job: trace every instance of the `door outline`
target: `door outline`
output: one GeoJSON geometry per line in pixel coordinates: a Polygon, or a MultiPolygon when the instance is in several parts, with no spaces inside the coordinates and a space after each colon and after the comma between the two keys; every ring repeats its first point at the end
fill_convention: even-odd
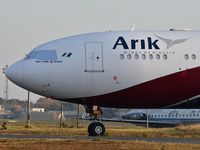
{"type": "MultiPolygon", "coordinates": [[[[85,42],[85,72],[104,72],[104,68],[103,63],[104,62],[103,59],[104,61],[103,56],[103,43],[101,42],[85,42]],[[99,66],[100,64],[100,68],[92,68],[91,66],[91,69],[89,65],[88,67],[88,61],[90,61],[88,57],[88,50],[91,50],[87,48],[87,44],[88,45],[92,44],[90,45],[94,44],[95,45],[96,43],[96,46],[100,46],[100,50],[99,48],[98,51],[96,53],[100,52],[99,53],[101,56],[98,55],[96,58],[96,59],[100,59],[98,58],[101,57],[101,60],[99,66]]],[[[92,54],[95,54],[95,50],[94,51],[93,49],[92,54]]]]}

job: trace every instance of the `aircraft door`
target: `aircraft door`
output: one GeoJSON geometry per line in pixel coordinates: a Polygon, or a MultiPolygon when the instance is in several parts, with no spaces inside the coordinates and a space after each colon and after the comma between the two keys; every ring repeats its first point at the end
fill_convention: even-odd
{"type": "Polygon", "coordinates": [[[87,42],[85,45],[85,55],[86,59],[85,66],[85,72],[101,72],[105,71],[103,69],[103,43],[99,42],[87,42]]]}

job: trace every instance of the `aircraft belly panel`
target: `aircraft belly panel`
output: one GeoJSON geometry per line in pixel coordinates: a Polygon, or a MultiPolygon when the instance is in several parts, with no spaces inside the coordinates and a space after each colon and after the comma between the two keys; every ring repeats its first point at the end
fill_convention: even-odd
{"type": "MultiPolygon", "coordinates": [[[[85,98],[84,103],[91,104],[95,104],[101,106],[108,107],[137,108],[141,108],[145,106],[148,108],[156,108],[164,106],[167,106],[190,98],[200,94],[200,67],[195,68],[184,71],[176,73],[159,78],[150,81],[134,86],[115,92],[97,96],[87,97],[85,98]]],[[[74,98],[73,102],[77,102],[81,103],[81,100],[75,99],[74,98]]]]}

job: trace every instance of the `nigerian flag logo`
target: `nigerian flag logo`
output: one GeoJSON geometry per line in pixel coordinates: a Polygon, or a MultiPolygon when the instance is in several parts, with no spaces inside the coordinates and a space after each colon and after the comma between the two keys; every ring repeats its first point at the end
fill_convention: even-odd
{"type": "Polygon", "coordinates": [[[61,57],[71,57],[72,55],[72,53],[65,53],[67,52],[63,53],[61,57]]]}

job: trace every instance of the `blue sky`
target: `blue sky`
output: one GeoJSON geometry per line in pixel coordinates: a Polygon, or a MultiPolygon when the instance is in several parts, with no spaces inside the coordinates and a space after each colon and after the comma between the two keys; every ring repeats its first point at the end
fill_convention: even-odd
{"type": "MultiPolygon", "coordinates": [[[[32,49],[38,45],[47,41],[67,36],[83,33],[113,30],[129,30],[134,25],[136,26],[135,30],[167,30],[171,28],[189,28],[195,30],[200,30],[200,1],[194,0],[150,0],[92,0],[0,0],[0,49],[1,53],[0,58],[0,68],[3,68],[5,64],[9,65],[22,58],[32,49]]],[[[9,98],[13,98],[26,99],[26,91],[10,83],[9,84],[9,98]]],[[[0,97],[3,97],[4,76],[0,70],[0,97]]],[[[33,101],[39,97],[32,94],[30,99],[33,101]]]]}

